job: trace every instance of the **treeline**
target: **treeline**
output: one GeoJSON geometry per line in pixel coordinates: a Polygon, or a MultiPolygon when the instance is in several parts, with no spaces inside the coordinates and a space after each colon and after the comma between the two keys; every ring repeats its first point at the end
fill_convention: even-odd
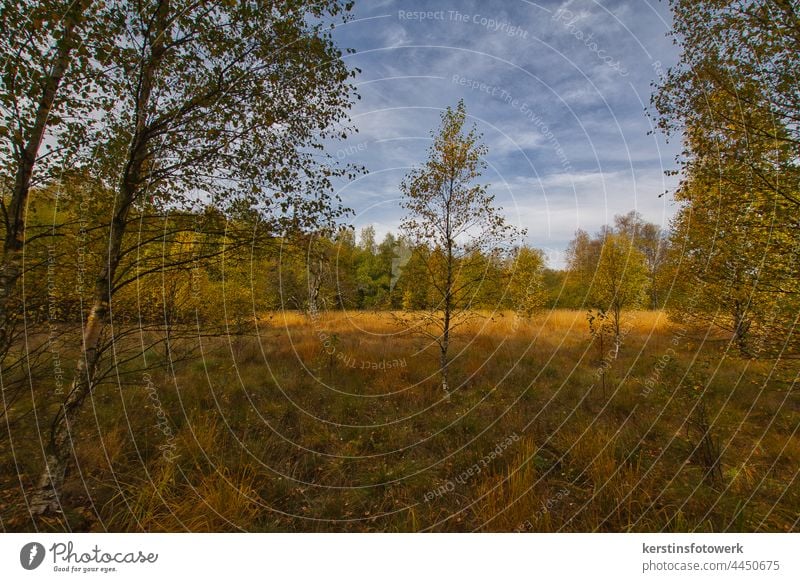
{"type": "MultiPolygon", "coordinates": [[[[113,294],[113,314],[118,322],[176,325],[236,323],[242,325],[266,312],[284,309],[306,311],[311,308],[331,310],[419,310],[435,308],[438,298],[429,266],[439,250],[410,242],[405,236],[388,233],[378,242],[374,227],[290,233],[280,236],[263,226],[257,216],[224,214],[210,205],[201,211],[132,211],[129,219],[135,226],[135,236],[121,254],[119,291],[113,294]]],[[[476,281],[467,300],[473,310],[513,310],[526,314],[545,308],[630,308],[657,309],[665,307],[677,268],[668,233],[631,211],[592,236],[580,230],[568,248],[566,269],[548,267],[544,252],[529,246],[516,246],[507,251],[474,252],[459,262],[458,278],[476,281]]],[[[26,250],[30,280],[47,282],[27,288],[25,307],[30,322],[80,323],[83,304],[106,255],[108,230],[101,217],[109,212],[110,197],[101,197],[88,181],[69,180],[35,192],[36,202],[29,215],[29,232],[33,235],[26,250]]]]}
{"type": "MultiPolygon", "coordinates": [[[[406,236],[387,233],[379,242],[373,227],[298,231],[279,236],[263,225],[256,214],[225,214],[210,206],[199,212],[132,212],[136,235],[123,254],[119,290],[114,294],[112,307],[116,322],[165,327],[195,325],[243,330],[262,314],[279,310],[432,310],[441,302],[432,271],[441,250],[410,242],[406,236]]],[[[709,322],[732,332],[744,351],[749,344],[768,354],[797,315],[796,295],[776,292],[777,279],[756,282],[758,271],[752,270],[750,287],[735,287],[747,269],[734,270],[748,258],[740,254],[727,263],[718,255],[735,256],[717,243],[715,268],[696,271],[700,252],[686,249],[686,210],[678,214],[673,229],[664,229],[631,211],[593,234],[579,230],[566,251],[566,266],[559,270],[548,265],[543,251],[525,245],[491,252],[476,251],[458,260],[457,278],[475,282],[463,303],[472,310],[512,310],[524,315],[551,308],[602,310],[618,321],[628,309],[667,309],[676,319],[709,322]]],[[[32,238],[26,250],[31,280],[48,283],[27,287],[25,303],[28,321],[44,323],[77,323],[82,321],[82,305],[106,254],[108,230],[102,222],[108,203],[83,181],[72,180],[36,192],[36,203],[29,215],[32,238]]],[[[787,257],[763,255],[761,270],[787,257]]],[[[728,231],[721,228],[707,235],[730,241],[728,231]]],[[[762,243],[751,233],[748,244],[752,247],[762,243]]]]}
{"type": "MultiPolygon", "coordinates": [[[[279,235],[264,227],[257,216],[224,214],[210,205],[201,211],[150,212],[134,210],[129,217],[135,233],[121,254],[118,289],[112,296],[112,313],[118,323],[177,325],[221,325],[232,322],[243,325],[269,311],[323,309],[415,310],[433,308],[437,299],[426,261],[438,252],[389,232],[379,243],[371,225],[356,233],[350,228],[289,232],[279,235]]],[[[28,216],[28,230],[33,235],[26,248],[27,279],[42,283],[28,287],[24,304],[26,319],[32,323],[80,323],[85,315],[85,299],[95,282],[93,275],[101,269],[107,253],[108,227],[103,221],[109,199],[100,196],[84,182],[71,181],[34,192],[37,201],[28,216]]],[[[476,251],[462,266],[458,276],[479,280],[470,303],[474,309],[519,309],[529,312],[547,305],[545,257],[540,250],[522,246],[509,253],[484,254],[476,251]]]]}
{"type": "MultiPolygon", "coordinates": [[[[616,304],[633,309],[659,309],[665,307],[675,273],[668,232],[633,212],[616,217],[614,226],[606,226],[593,235],[579,230],[567,251],[567,266],[561,269],[550,267],[542,250],[525,245],[492,252],[474,252],[458,261],[458,278],[475,280],[468,302],[472,308],[483,310],[514,310],[528,315],[538,310],[552,308],[579,309],[598,308],[611,310],[616,304]]],[[[389,233],[377,243],[374,228],[368,225],[359,232],[345,229],[332,238],[316,237],[309,249],[311,255],[317,253],[319,274],[315,275],[314,261],[307,263],[296,255],[285,254],[280,264],[270,263],[269,268],[276,278],[264,290],[269,299],[263,305],[275,308],[307,309],[309,279],[318,283],[319,307],[335,309],[424,310],[434,308],[441,299],[435,288],[435,278],[430,266],[431,257],[442,250],[411,243],[403,236],[389,233]]]]}
{"type": "MultiPolygon", "coordinates": [[[[376,243],[374,227],[368,226],[361,230],[358,237],[349,229],[341,231],[331,238],[315,237],[310,240],[308,251],[318,259],[307,263],[286,254],[283,260],[270,266],[276,277],[268,283],[267,294],[271,299],[270,306],[307,309],[312,299],[316,308],[335,309],[414,310],[435,309],[441,300],[436,288],[434,265],[444,260],[441,248],[432,248],[424,244],[413,244],[405,236],[388,233],[380,243],[376,243]],[[287,303],[287,297],[305,299],[287,303]]],[[[547,304],[543,278],[545,260],[542,251],[529,247],[518,247],[509,252],[486,253],[475,251],[458,262],[455,281],[478,281],[465,301],[471,309],[518,309],[531,312],[547,304]]]]}

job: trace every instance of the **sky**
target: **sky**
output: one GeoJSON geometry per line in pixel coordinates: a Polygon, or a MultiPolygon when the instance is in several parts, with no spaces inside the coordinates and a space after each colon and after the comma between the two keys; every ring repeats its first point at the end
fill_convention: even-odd
{"type": "Polygon", "coordinates": [[[544,250],[551,268],[564,267],[564,251],[578,228],[594,233],[618,215],[635,209],[650,221],[666,227],[677,206],[668,193],[675,187],[675,178],[664,174],[674,167],[679,144],[653,131],[654,120],[647,115],[653,82],[678,59],[678,50],[667,36],[671,20],[667,3],[654,0],[586,0],[529,2],[525,0],[461,1],[356,0],[353,19],[335,30],[334,37],[339,47],[356,49],[345,57],[348,65],[361,70],[353,81],[361,98],[351,110],[352,125],[359,130],[346,140],[330,144],[330,153],[340,161],[363,165],[368,172],[353,181],[336,184],[345,205],[355,211],[349,220],[357,229],[374,224],[379,237],[397,231],[404,212],[400,205],[399,183],[409,171],[425,162],[433,131],[439,126],[441,111],[464,98],[470,125],[475,124],[488,148],[487,165],[480,182],[486,184],[509,223],[527,230],[526,243],[544,250]]]}

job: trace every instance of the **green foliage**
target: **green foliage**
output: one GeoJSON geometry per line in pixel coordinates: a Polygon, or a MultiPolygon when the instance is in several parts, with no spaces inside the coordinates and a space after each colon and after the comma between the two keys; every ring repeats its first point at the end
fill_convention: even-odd
{"type": "Polygon", "coordinates": [[[0,183],[4,202],[10,207],[7,197],[19,187],[20,173],[36,171],[30,179],[33,186],[45,184],[71,167],[76,161],[93,154],[91,144],[98,126],[98,116],[93,114],[111,107],[115,96],[107,91],[110,79],[102,73],[120,29],[112,7],[104,3],[87,0],[3,0],[0,6],[0,51],[4,56],[0,64],[0,183]],[[46,134],[48,141],[41,141],[46,134]]]}
{"type": "Polygon", "coordinates": [[[507,224],[494,205],[494,196],[487,193],[486,186],[474,183],[485,166],[483,159],[487,152],[475,127],[465,132],[466,110],[462,100],[455,109],[448,108],[442,115],[441,128],[433,134],[434,142],[429,151],[429,158],[422,167],[411,172],[402,182],[403,204],[407,214],[401,226],[405,237],[414,245],[414,253],[405,269],[413,269],[419,274],[426,270],[431,289],[403,293],[416,298],[411,303],[419,306],[424,293],[433,294],[426,308],[445,311],[448,319],[484,302],[488,295],[497,300],[496,285],[501,272],[502,248],[512,242],[519,233],[515,228],[507,224]]]}
{"type": "Polygon", "coordinates": [[[595,305],[618,313],[624,308],[640,308],[646,300],[647,273],[644,255],[623,234],[609,233],[603,237],[599,256],[590,290],[590,301],[595,305]]]}
{"type": "Polygon", "coordinates": [[[547,302],[548,296],[544,279],[545,259],[543,251],[525,246],[515,251],[510,267],[510,275],[508,283],[508,296],[511,308],[527,317],[544,308],[547,302]]]}
{"type": "Polygon", "coordinates": [[[638,251],[642,254],[647,272],[647,292],[649,300],[647,306],[651,309],[657,309],[662,308],[669,293],[670,277],[673,267],[669,262],[669,234],[656,225],[645,221],[637,211],[631,211],[627,214],[615,217],[615,231],[627,238],[638,251]]]}
{"type": "Polygon", "coordinates": [[[674,262],[678,267],[678,294],[670,306],[675,317],[689,315],[711,321],[732,333],[732,339],[742,355],[753,356],[784,351],[797,352],[800,346],[793,329],[800,306],[800,221],[800,182],[797,80],[800,69],[800,54],[797,50],[800,16],[794,3],[783,0],[756,2],[673,0],[675,36],[682,49],[681,61],[662,81],[653,99],[663,131],[683,133],[682,179],[675,197],[682,202],[673,233],[674,262]]]}
{"type": "Polygon", "coordinates": [[[646,255],[638,248],[637,237],[632,238],[625,230],[625,219],[618,217],[619,231],[606,227],[596,237],[591,237],[583,231],[578,231],[568,250],[568,276],[580,291],[584,304],[609,312],[612,318],[617,339],[619,342],[621,314],[624,309],[635,309],[647,305],[648,286],[653,283],[649,274],[646,255]]]}

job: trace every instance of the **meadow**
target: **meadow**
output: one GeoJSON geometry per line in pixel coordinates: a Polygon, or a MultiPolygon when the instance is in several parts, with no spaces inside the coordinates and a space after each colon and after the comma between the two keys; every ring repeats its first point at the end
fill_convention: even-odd
{"type": "MultiPolygon", "coordinates": [[[[442,393],[435,350],[421,335],[402,331],[391,312],[345,311],[308,315],[297,312],[268,312],[241,334],[178,340],[144,354],[154,368],[125,374],[126,364],[91,396],[74,428],[75,466],[64,485],[64,514],[31,521],[26,503],[43,464],[42,444],[51,416],[42,412],[55,405],[53,373],[41,375],[16,411],[25,420],[11,427],[0,457],[0,525],[4,531],[61,530],[85,531],[456,532],[797,531],[799,523],[800,407],[796,361],[742,359],[725,336],[692,321],[673,322],[662,311],[629,311],[622,316],[622,343],[617,357],[591,339],[583,310],[550,310],[525,318],[511,312],[478,314],[453,337],[450,393],[442,393]]],[[[72,370],[75,355],[61,354],[61,366],[72,370]]]]}

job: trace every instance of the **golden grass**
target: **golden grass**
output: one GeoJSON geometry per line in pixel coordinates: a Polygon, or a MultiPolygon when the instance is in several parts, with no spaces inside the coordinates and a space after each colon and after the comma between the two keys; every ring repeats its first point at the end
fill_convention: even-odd
{"type": "MultiPolygon", "coordinates": [[[[334,333],[347,333],[358,331],[372,333],[397,335],[401,331],[397,326],[397,318],[407,314],[406,312],[366,311],[321,311],[313,317],[299,311],[282,311],[263,315],[258,321],[261,326],[300,328],[319,329],[334,333]]],[[[466,330],[475,331],[482,329],[494,334],[501,333],[517,333],[521,330],[546,330],[554,332],[569,332],[585,330],[587,325],[586,311],[555,309],[538,313],[528,319],[511,311],[482,311],[475,314],[466,330]]],[[[630,326],[635,333],[662,333],[672,325],[664,311],[652,311],[636,310],[623,313],[623,326],[630,326]]]]}
{"type": "MultiPolygon", "coordinates": [[[[147,531],[781,531],[796,529],[800,490],[785,486],[798,476],[800,415],[792,382],[797,372],[789,363],[743,361],[725,353],[725,342],[703,343],[659,312],[624,313],[625,338],[618,358],[603,368],[598,346],[590,344],[585,311],[554,310],[524,320],[509,312],[480,315],[458,330],[453,340],[452,391],[446,399],[438,382],[436,349],[418,335],[403,332],[392,313],[324,312],[313,318],[295,311],[266,314],[257,321],[257,335],[202,340],[205,360],[183,362],[152,376],[173,433],[170,439],[156,428],[156,413],[143,386],[109,387],[95,400],[95,418],[83,425],[76,453],[89,488],[74,474],[68,483],[68,503],[81,510],[64,516],[72,528],[147,531]],[[696,447],[697,403],[701,400],[710,412],[709,429],[723,447],[721,479],[708,481],[696,447]],[[490,453],[513,434],[519,437],[498,455],[490,453]],[[176,458],[166,459],[161,450],[169,443],[176,458]],[[462,478],[476,464],[482,469],[462,478]]],[[[6,479],[1,514],[5,528],[31,530],[31,521],[19,512],[19,486],[6,479]]],[[[40,468],[35,447],[19,452],[23,482],[30,485],[40,468]]],[[[37,442],[31,425],[14,443],[37,442]]],[[[5,466],[16,470],[12,459],[4,458],[5,466]]]]}

